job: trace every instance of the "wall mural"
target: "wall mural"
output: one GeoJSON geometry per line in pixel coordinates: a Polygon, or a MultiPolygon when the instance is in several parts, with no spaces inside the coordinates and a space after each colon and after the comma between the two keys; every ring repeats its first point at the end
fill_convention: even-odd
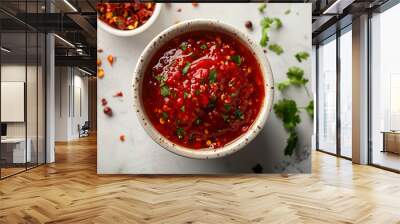
{"type": "Polygon", "coordinates": [[[311,78],[311,4],[243,3],[218,4],[194,3],[141,3],[115,4],[99,3],[97,7],[98,13],[98,133],[98,174],[220,174],[243,173],[311,173],[311,146],[312,142],[314,106],[311,78]]]}

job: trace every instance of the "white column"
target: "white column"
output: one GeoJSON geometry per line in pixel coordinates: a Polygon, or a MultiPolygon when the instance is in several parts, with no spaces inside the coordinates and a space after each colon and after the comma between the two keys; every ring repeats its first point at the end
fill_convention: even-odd
{"type": "Polygon", "coordinates": [[[368,38],[368,15],[363,15],[353,20],[352,29],[352,50],[353,54],[352,57],[353,67],[352,92],[353,96],[352,105],[352,159],[354,163],[363,164],[367,164],[368,160],[368,38]]]}
{"type": "Polygon", "coordinates": [[[46,141],[47,145],[46,152],[46,163],[51,163],[55,161],[55,147],[54,143],[55,125],[55,49],[54,34],[47,34],[46,39],[47,50],[46,55],[47,66],[46,69],[46,86],[47,84],[46,99],[47,103],[46,114],[47,115],[46,120],[47,124],[46,129],[46,141]]]}

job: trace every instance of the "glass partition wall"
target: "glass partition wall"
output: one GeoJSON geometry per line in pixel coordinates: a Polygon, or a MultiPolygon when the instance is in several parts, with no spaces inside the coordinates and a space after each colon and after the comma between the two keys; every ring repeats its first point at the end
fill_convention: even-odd
{"type": "Polygon", "coordinates": [[[393,27],[397,27],[400,20],[400,4],[398,4],[380,13],[374,14],[370,20],[371,24],[371,53],[370,102],[370,139],[372,144],[370,146],[370,163],[380,167],[400,172],[400,72],[400,65],[399,61],[400,43],[399,45],[400,33],[393,27]]]}
{"type": "Polygon", "coordinates": [[[317,48],[317,74],[318,78],[317,103],[317,150],[349,159],[352,157],[352,99],[352,34],[350,25],[320,43],[317,48]]]}
{"type": "MultiPolygon", "coordinates": [[[[45,35],[24,23],[19,21],[11,14],[0,11],[0,45],[1,49],[0,64],[0,90],[1,94],[0,101],[1,140],[0,149],[0,178],[2,179],[15,174],[45,163],[45,71],[45,35]]],[[[37,12],[39,1],[32,2],[18,1],[18,9],[24,12],[37,12]]]]}

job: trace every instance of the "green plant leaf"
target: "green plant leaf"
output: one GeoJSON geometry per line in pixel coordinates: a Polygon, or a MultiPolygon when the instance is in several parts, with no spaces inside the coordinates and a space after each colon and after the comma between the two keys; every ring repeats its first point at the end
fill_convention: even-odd
{"type": "Polygon", "coordinates": [[[287,143],[286,148],[285,146],[284,154],[289,156],[293,155],[294,152],[297,146],[298,140],[298,136],[296,132],[295,131],[291,131],[289,134],[289,136],[286,143],[287,143]]]}
{"type": "Polygon", "coordinates": [[[238,65],[242,64],[241,63],[241,59],[240,55],[233,55],[233,57],[232,55],[230,59],[236,63],[238,65]]]}
{"type": "Polygon", "coordinates": [[[209,75],[209,83],[212,84],[216,82],[217,78],[217,71],[215,69],[211,69],[213,70],[210,70],[209,75]]]}
{"type": "Polygon", "coordinates": [[[295,101],[290,99],[283,99],[274,104],[274,111],[277,117],[282,120],[285,129],[289,132],[293,130],[301,121],[299,110],[295,101]]]}
{"type": "Polygon", "coordinates": [[[280,45],[276,44],[270,44],[269,46],[269,50],[273,51],[274,52],[278,55],[282,54],[284,51],[282,47],[280,45]]]}
{"type": "Polygon", "coordinates": [[[164,97],[166,97],[170,95],[170,89],[167,85],[163,85],[165,86],[162,86],[160,90],[160,94],[164,97]]]}
{"type": "Polygon", "coordinates": [[[295,58],[300,62],[301,62],[308,59],[309,57],[309,53],[304,51],[300,51],[302,52],[299,52],[295,54],[295,58]]]}
{"type": "Polygon", "coordinates": [[[304,78],[304,70],[296,66],[291,66],[293,67],[290,67],[287,73],[287,76],[291,83],[291,84],[296,85],[305,85],[309,80],[304,78]]]}
{"type": "Polygon", "coordinates": [[[265,10],[267,6],[266,3],[262,3],[261,5],[260,3],[260,7],[259,5],[258,9],[260,13],[264,13],[265,10]]]}
{"type": "Polygon", "coordinates": [[[191,63],[190,62],[186,62],[186,63],[183,69],[182,70],[182,74],[185,75],[186,75],[191,65],[191,63]]]}
{"type": "Polygon", "coordinates": [[[314,116],[314,102],[312,99],[308,104],[305,109],[307,113],[308,113],[311,118],[315,117],[314,116]]]}

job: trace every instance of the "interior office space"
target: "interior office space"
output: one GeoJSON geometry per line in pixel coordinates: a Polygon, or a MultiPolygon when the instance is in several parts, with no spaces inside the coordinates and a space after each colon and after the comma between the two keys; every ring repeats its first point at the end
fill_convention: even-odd
{"type": "Polygon", "coordinates": [[[25,222],[35,223],[96,221],[107,224],[116,220],[143,223],[160,222],[175,223],[208,222],[212,220],[225,223],[273,222],[277,220],[299,222],[397,223],[400,219],[398,211],[400,203],[392,199],[399,195],[400,151],[400,102],[396,96],[400,94],[400,68],[396,60],[400,47],[400,32],[395,28],[400,20],[400,3],[395,0],[364,1],[350,0],[316,0],[295,2],[312,4],[312,51],[315,112],[312,175],[235,176],[221,177],[197,176],[184,177],[168,176],[145,177],[137,176],[104,176],[96,174],[96,139],[98,102],[97,98],[96,35],[96,0],[4,0],[0,2],[1,129],[0,166],[0,223],[25,222]],[[252,199],[265,197],[266,188],[271,197],[265,198],[265,206],[260,206],[252,199]],[[198,200],[195,204],[189,204],[189,199],[175,200],[183,195],[190,195],[198,200]],[[245,201],[253,211],[251,218],[242,206],[245,201]],[[183,213],[176,213],[177,208],[182,209],[183,213]],[[135,211],[139,215],[132,215],[129,211],[135,211]]]}

